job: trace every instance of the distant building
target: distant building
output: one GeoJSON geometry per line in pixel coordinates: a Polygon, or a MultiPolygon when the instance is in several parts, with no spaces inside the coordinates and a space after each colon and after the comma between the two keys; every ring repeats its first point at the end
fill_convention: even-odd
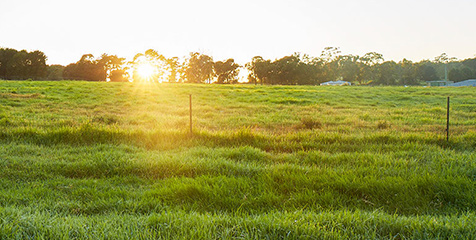
{"type": "Polygon", "coordinates": [[[322,86],[350,86],[351,84],[352,83],[345,81],[340,80],[336,81],[330,81],[319,84],[322,86]]]}
{"type": "Polygon", "coordinates": [[[475,87],[476,85],[476,79],[470,79],[468,80],[462,81],[450,84],[448,86],[458,87],[471,86],[475,87]]]}
{"type": "Polygon", "coordinates": [[[429,87],[442,86],[447,86],[454,83],[453,81],[439,80],[435,80],[437,81],[427,81],[427,83],[429,87]]]}

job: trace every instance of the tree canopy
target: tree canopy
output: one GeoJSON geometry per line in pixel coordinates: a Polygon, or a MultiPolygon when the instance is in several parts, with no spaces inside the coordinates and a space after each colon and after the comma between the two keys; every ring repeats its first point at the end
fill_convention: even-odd
{"type": "Polygon", "coordinates": [[[426,81],[445,79],[456,81],[476,78],[476,58],[460,60],[443,53],[432,60],[423,60],[419,62],[415,62],[405,59],[398,62],[385,60],[382,54],[375,52],[370,52],[361,56],[349,54],[342,54],[338,47],[325,47],[319,57],[313,57],[306,54],[296,53],[273,60],[257,56],[253,57],[251,61],[241,66],[232,58],[216,61],[211,56],[197,52],[192,52],[186,57],[180,58],[175,56],[167,57],[156,50],[150,49],[138,54],[130,61],[116,55],[104,54],[97,58],[90,54],[85,54],[76,62],[66,66],[56,65],[46,65],[46,55],[40,51],[29,52],[25,50],[20,51],[9,48],[0,48],[0,79],[35,79],[60,80],[64,79],[94,81],[109,81],[116,82],[127,81],[209,83],[230,84],[246,81],[253,84],[312,85],[317,85],[323,82],[339,80],[347,81],[359,85],[422,85],[426,81]],[[247,71],[247,79],[240,79],[240,71],[247,71]],[[141,73],[141,68],[147,70],[147,74],[141,73]]]}
{"type": "Polygon", "coordinates": [[[46,55],[42,52],[37,50],[38,51],[29,52],[25,50],[18,51],[14,49],[8,48],[0,48],[0,78],[7,79],[20,79],[18,80],[31,79],[36,80],[45,78],[47,75],[46,55]]]}
{"type": "Polygon", "coordinates": [[[92,54],[84,54],[78,62],[67,65],[64,70],[63,74],[64,78],[74,80],[98,81],[106,81],[107,75],[106,67],[105,66],[105,62],[100,59],[95,59],[92,54]]]}

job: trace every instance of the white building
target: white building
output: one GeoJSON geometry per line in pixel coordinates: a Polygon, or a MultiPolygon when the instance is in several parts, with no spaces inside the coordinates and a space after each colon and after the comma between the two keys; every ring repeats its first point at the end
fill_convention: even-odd
{"type": "Polygon", "coordinates": [[[350,86],[351,84],[352,83],[345,81],[340,80],[336,81],[330,81],[319,84],[322,86],[350,86]]]}

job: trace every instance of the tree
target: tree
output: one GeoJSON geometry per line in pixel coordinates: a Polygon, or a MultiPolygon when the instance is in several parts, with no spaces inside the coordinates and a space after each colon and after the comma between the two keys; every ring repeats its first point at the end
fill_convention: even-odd
{"type": "Polygon", "coordinates": [[[299,59],[298,66],[298,75],[299,73],[297,84],[302,85],[311,85],[318,84],[319,77],[321,76],[322,72],[321,62],[319,58],[313,58],[306,54],[296,53],[292,55],[295,56],[299,59]]]}
{"type": "Polygon", "coordinates": [[[457,60],[457,58],[453,57],[449,57],[446,53],[442,53],[442,54],[436,57],[435,56],[434,62],[437,63],[441,63],[446,64],[452,61],[457,60]]]}
{"type": "Polygon", "coordinates": [[[320,62],[318,59],[312,58],[307,55],[303,55],[295,52],[293,55],[283,57],[272,62],[269,60],[265,60],[259,56],[254,57],[251,62],[245,65],[249,72],[248,80],[252,83],[273,84],[296,85],[296,84],[303,85],[315,84],[318,82],[318,78],[321,73],[320,62]]]}
{"type": "Polygon", "coordinates": [[[111,81],[127,81],[126,73],[125,68],[125,58],[120,58],[116,56],[118,55],[113,55],[103,54],[99,60],[97,61],[98,65],[99,65],[103,66],[104,70],[106,73],[106,78],[110,80],[111,81]]]}
{"type": "Polygon", "coordinates": [[[319,66],[320,64],[322,70],[320,76],[320,81],[318,82],[322,82],[333,81],[337,79],[338,75],[337,70],[338,72],[338,56],[339,58],[341,52],[338,47],[326,47],[321,53],[320,57],[318,58],[319,66]]]}
{"type": "Polygon", "coordinates": [[[423,61],[419,63],[419,64],[416,71],[418,79],[422,81],[429,81],[436,80],[437,78],[436,70],[435,69],[431,64],[432,63],[423,61]]]}
{"type": "Polygon", "coordinates": [[[207,82],[210,84],[213,76],[213,67],[214,63],[212,57],[196,52],[192,52],[187,60],[184,67],[184,74],[188,83],[205,83],[207,82]]]}
{"type": "Polygon", "coordinates": [[[47,71],[46,61],[47,57],[43,52],[39,51],[27,52],[26,50],[18,51],[14,49],[4,48],[0,48],[0,77],[7,79],[20,79],[20,80],[29,78],[34,79],[42,79],[46,77],[47,71]]]}
{"type": "Polygon", "coordinates": [[[444,72],[444,79],[447,80],[448,80],[448,63],[455,61],[457,59],[454,57],[449,57],[446,53],[442,53],[442,54],[436,57],[435,56],[434,63],[438,64],[435,66],[438,67],[438,65],[442,65],[445,67],[442,67],[444,72]]]}
{"type": "Polygon", "coordinates": [[[46,62],[47,58],[45,54],[43,52],[36,50],[38,51],[29,52],[27,56],[28,60],[28,68],[29,76],[26,76],[33,79],[42,79],[46,77],[47,75],[47,67],[46,62]]]}
{"type": "Polygon", "coordinates": [[[360,60],[360,56],[348,55],[342,55],[344,56],[339,56],[336,60],[338,68],[338,74],[340,78],[344,81],[352,82],[356,82],[363,83],[362,74],[362,63],[358,60],[360,60]]]}
{"type": "Polygon", "coordinates": [[[144,55],[149,63],[156,69],[156,77],[158,82],[162,82],[166,80],[166,76],[167,68],[166,58],[161,54],[159,54],[156,50],[152,49],[147,49],[149,50],[146,50],[144,55]]]}
{"type": "Polygon", "coordinates": [[[378,64],[383,63],[384,61],[383,55],[379,53],[375,52],[370,52],[368,53],[367,53],[363,56],[360,59],[361,62],[368,66],[372,66],[378,64]]]}
{"type": "Polygon", "coordinates": [[[401,70],[401,74],[400,78],[401,80],[401,84],[406,85],[416,85],[418,84],[418,80],[416,74],[416,69],[412,61],[405,59],[404,59],[399,63],[401,70]]]}
{"type": "Polygon", "coordinates": [[[166,80],[166,67],[167,69],[166,59],[163,55],[158,53],[155,49],[148,49],[143,53],[139,53],[135,55],[132,62],[128,62],[133,70],[133,81],[148,81],[155,82],[153,81],[161,82],[166,80]],[[153,73],[150,73],[150,76],[145,76],[141,75],[141,69],[145,68],[153,68],[153,73]]]}
{"type": "Polygon", "coordinates": [[[368,52],[363,56],[359,58],[359,62],[363,64],[359,65],[361,66],[360,76],[357,81],[361,84],[368,84],[378,80],[377,79],[379,78],[378,74],[379,72],[378,65],[384,63],[384,59],[382,54],[375,52],[368,52]]]}
{"type": "Polygon", "coordinates": [[[236,64],[233,59],[230,58],[224,62],[223,61],[219,61],[214,63],[214,69],[217,79],[217,83],[223,84],[226,83],[237,83],[238,81],[238,77],[240,65],[236,64]]]}
{"type": "Polygon", "coordinates": [[[4,79],[11,79],[10,71],[10,67],[11,63],[10,62],[15,54],[18,52],[17,50],[9,48],[0,48],[0,76],[4,79]]]}
{"type": "Polygon", "coordinates": [[[467,67],[463,67],[465,68],[457,69],[455,68],[450,70],[448,75],[449,79],[449,80],[454,81],[456,82],[474,78],[476,77],[474,71],[467,67]]]}
{"type": "Polygon", "coordinates": [[[300,61],[298,57],[293,55],[291,56],[286,56],[280,59],[275,60],[271,65],[272,68],[270,80],[271,84],[275,84],[294,85],[298,83],[299,79],[299,63],[300,61]]]}
{"type": "Polygon", "coordinates": [[[65,67],[66,66],[58,65],[51,65],[47,66],[47,75],[46,79],[49,80],[63,80],[63,74],[65,67]]]}
{"type": "Polygon", "coordinates": [[[271,64],[270,60],[265,60],[260,56],[256,56],[254,57],[253,57],[251,62],[248,63],[244,66],[249,70],[249,74],[248,78],[249,82],[253,82],[253,83],[257,84],[258,82],[262,84],[266,83],[270,76],[271,72],[271,64]]]}
{"type": "Polygon", "coordinates": [[[458,69],[451,69],[448,74],[449,80],[457,82],[460,81],[465,80],[465,77],[464,77],[462,72],[458,69]]]}
{"type": "Polygon", "coordinates": [[[7,67],[8,69],[8,73],[11,79],[26,79],[29,74],[28,71],[27,66],[31,64],[31,62],[29,61],[27,56],[28,54],[26,50],[22,50],[15,53],[8,63],[7,67]]]}
{"type": "Polygon", "coordinates": [[[339,47],[325,47],[323,51],[321,53],[320,58],[323,62],[328,63],[337,60],[337,59],[341,52],[339,47]]]}
{"type": "Polygon", "coordinates": [[[181,81],[180,77],[179,77],[181,73],[181,65],[178,57],[173,57],[171,58],[166,58],[165,60],[168,72],[168,76],[167,78],[168,82],[173,83],[180,81],[181,81]]]}
{"type": "Polygon", "coordinates": [[[461,62],[463,65],[473,70],[476,70],[476,58],[472,58],[474,59],[466,59],[461,62]]]}
{"type": "Polygon", "coordinates": [[[109,75],[109,78],[111,82],[127,82],[128,80],[128,76],[127,72],[123,69],[119,69],[115,70],[112,70],[109,75]]]}
{"type": "Polygon", "coordinates": [[[389,61],[376,65],[375,65],[377,72],[377,78],[375,79],[375,83],[385,85],[397,85],[398,83],[398,79],[399,65],[393,61],[389,61]]]}
{"type": "Polygon", "coordinates": [[[96,60],[92,54],[84,54],[78,62],[67,65],[64,70],[63,77],[67,79],[75,80],[98,81],[106,81],[107,73],[103,62],[96,60]]]}

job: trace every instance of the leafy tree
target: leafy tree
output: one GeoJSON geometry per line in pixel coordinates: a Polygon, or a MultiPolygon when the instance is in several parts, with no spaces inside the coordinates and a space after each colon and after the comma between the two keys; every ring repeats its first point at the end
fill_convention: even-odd
{"type": "Polygon", "coordinates": [[[9,61],[7,66],[9,71],[8,72],[11,78],[16,79],[26,79],[29,74],[27,68],[27,66],[32,63],[28,60],[27,54],[28,56],[27,51],[23,50],[18,52],[17,52],[9,61]]]}
{"type": "Polygon", "coordinates": [[[380,64],[376,65],[375,64],[377,71],[377,77],[375,81],[375,83],[385,85],[398,85],[399,65],[393,61],[387,61],[380,64]]]}
{"type": "Polygon", "coordinates": [[[297,84],[302,85],[311,85],[318,84],[319,82],[319,77],[321,76],[322,72],[321,62],[319,58],[313,58],[306,54],[294,53],[296,54],[292,54],[297,57],[299,61],[298,65],[299,71],[298,70],[299,75],[297,84]]]}
{"type": "Polygon", "coordinates": [[[325,47],[323,51],[321,53],[320,58],[323,62],[328,63],[335,61],[339,56],[341,52],[339,47],[325,47]]]}
{"type": "Polygon", "coordinates": [[[103,66],[104,70],[106,73],[106,78],[110,80],[111,81],[127,81],[126,73],[125,68],[125,58],[120,58],[116,56],[118,55],[113,55],[103,54],[100,59],[97,60],[97,64],[103,66]]]}
{"type": "Polygon", "coordinates": [[[49,80],[62,80],[63,78],[63,74],[65,67],[66,66],[58,65],[50,65],[48,66],[47,67],[47,75],[46,79],[49,80]]]}
{"type": "Polygon", "coordinates": [[[457,82],[460,81],[464,80],[465,78],[462,73],[459,69],[451,69],[448,74],[449,80],[457,82]]]}
{"type": "Polygon", "coordinates": [[[136,82],[143,80],[138,72],[138,68],[142,63],[143,65],[143,58],[145,58],[144,54],[143,53],[139,53],[134,56],[132,61],[128,62],[128,64],[132,70],[132,79],[135,83],[136,82]]]}
{"type": "Polygon", "coordinates": [[[122,69],[118,69],[116,70],[112,70],[109,75],[109,78],[111,82],[127,82],[128,80],[128,75],[126,71],[127,70],[122,69]]]}
{"type": "Polygon", "coordinates": [[[47,71],[46,60],[46,56],[43,52],[39,51],[27,52],[26,50],[18,51],[14,49],[6,48],[0,48],[0,77],[7,79],[25,79],[29,78],[36,79],[42,79],[46,77],[47,71]]]}
{"type": "Polygon", "coordinates": [[[438,79],[435,68],[432,66],[430,62],[421,61],[417,67],[416,72],[418,79],[422,81],[430,81],[438,79]]]}
{"type": "Polygon", "coordinates": [[[46,59],[47,59],[46,55],[42,52],[37,50],[38,51],[29,52],[27,56],[28,58],[28,63],[27,67],[29,75],[27,77],[35,79],[41,79],[45,78],[47,74],[47,70],[46,59]]]}
{"type": "Polygon", "coordinates": [[[257,56],[253,58],[251,62],[246,64],[246,66],[250,73],[248,77],[249,82],[265,84],[276,84],[293,85],[298,84],[302,85],[307,84],[316,84],[318,77],[321,72],[319,59],[311,58],[307,55],[302,55],[296,52],[295,54],[278,59],[272,62],[269,60],[265,60],[261,57],[257,56]]]}
{"type": "Polygon", "coordinates": [[[64,70],[63,78],[68,79],[75,80],[98,81],[106,81],[107,73],[103,62],[96,60],[92,54],[84,54],[78,62],[67,65],[64,70]]]}
{"type": "Polygon", "coordinates": [[[155,67],[156,71],[157,81],[160,82],[167,80],[165,76],[167,71],[167,68],[166,59],[163,55],[158,53],[157,51],[152,49],[147,49],[149,50],[146,50],[144,55],[147,59],[150,64],[155,67]]]}
{"type": "Polygon", "coordinates": [[[455,57],[449,57],[446,53],[442,53],[442,54],[436,57],[435,58],[433,62],[434,63],[433,68],[434,66],[437,73],[437,76],[441,76],[440,79],[443,79],[448,80],[448,69],[449,63],[452,63],[457,60],[455,57]]]}
{"type": "Polygon", "coordinates": [[[180,76],[182,68],[181,63],[180,65],[179,58],[177,57],[173,57],[171,58],[166,58],[165,60],[168,72],[168,76],[167,78],[168,82],[173,83],[177,82],[181,80],[179,76],[180,76]]]}
{"type": "Polygon", "coordinates": [[[441,63],[446,64],[452,61],[458,60],[454,57],[449,57],[446,53],[442,53],[442,54],[436,57],[435,56],[434,62],[437,63],[441,63]]]}
{"type": "Polygon", "coordinates": [[[416,68],[411,60],[403,59],[400,63],[399,61],[399,65],[401,69],[401,75],[400,77],[402,86],[403,85],[417,85],[418,83],[417,75],[416,72],[416,68]]]}
{"type": "Polygon", "coordinates": [[[250,83],[255,83],[255,84],[259,83],[262,84],[266,83],[270,76],[271,70],[271,64],[270,60],[265,60],[260,56],[257,56],[253,57],[251,62],[248,63],[244,66],[249,70],[249,74],[248,79],[250,83]]]}
{"type": "Polygon", "coordinates": [[[372,66],[378,64],[383,63],[384,61],[383,55],[379,53],[375,52],[370,52],[368,53],[367,53],[363,56],[360,59],[361,62],[368,66],[372,66]]]}
{"type": "Polygon", "coordinates": [[[472,58],[474,59],[466,59],[461,62],[463,65],[473,70],[476,70],[476,58],[472,58]]]}
{"type": "Polygon", "coordinates": [[[0,76],[4,79],[10,79],[11,75],[10,74],[10,69],[9,69],[11,64],[10,62],[15,54],[18,52],[17,50],[9,48],[0,48],[0,76]]]}
{"type": "Polygon", "coordinates": [[[233,58],[232,60],[231,58],[227,60],[223,62],[224,61],[219,61],[214,63],[214,69],[217,79],[217,83],[223,84],[226,83],[237,83],[238,81],[238,77],[240,65],[236,64],[233,58]]]}
{"type": "Polygon", "coordinates": [[[320,75],[320,79],[319,82],[335,81],[338,77],[338,59],[340,55],[341,52],[338,47],[326,47],[321,53],[320,57],[318,58],[318,62],[319,62],[322,70],[320,75]]]}
{"type": "Polygon", "coordinates": [[[299,79],[299,63],[300,61],[298,57],[294,56],[286,56],[282,58],[277,60],[272,63],[271,80],[271,84],[276,84],[293,85],[298,83],[299,79]]]}
{"type": "Polygon", "coordinates": [[[154,82],[155,81],[160,82],[165,80],[166,68],[167,68],[166,59],[163,55],[158,53],[155,49],[148,49],[143,53],[139,53],[134,56],[133,61],[129,63],[133,71],[133,81],[150,81],[154,82]],[[154,68],[156,72],[152,76],[148,76],[148,79],[143,79],[143,77],[138,73],[138,69],[144,65],[148,65],[154,68]]]}
{"type": "MultiPolygon", "coordinates": [[[[363,54],[365,55],[359,58],[359,62],[361,63],[360,68],[360,75],[357,79],[358,84],[369,84],[373,82],[374,84],[378,82],[379,75],[379,64],[382,64],[384,61],[383,55],[379,53],[375,52],[370,52],[365,54],[363,54]]],[[[383,83],[378,83],[381,84],[383,83]]]]}
{"type": "Polygon", "coordinates": [[[449,80],[457,82],[460,81],[476,78],[476,75],[474,71],[467,67],[463,67],[465,68],[457,69],[455,68],[450,70],[448,75],[449,79],[449,80]]]}
{"type": "Polygon", "coordinates": [[[212,57],[201,53],[193,52],[187,60],[184,67],[184,74],[187,82],[192,83],[207,83],[205,82],[211,83],[213,75],[213,67],[214,63],[212,57]]]}
{"type": "Polygon", "coordinates": [[[345,81],[352,82],[357,82],[362,83],[363,81],[362,76],[363,72],[363,68],[362,63],[358,60],[360,60],[359,56],[349,55],[344,55],[342,56],[337,56],[339,57],[335,60],[336,62],[338,67],[337,71],[340,78],[345,81]]]}

